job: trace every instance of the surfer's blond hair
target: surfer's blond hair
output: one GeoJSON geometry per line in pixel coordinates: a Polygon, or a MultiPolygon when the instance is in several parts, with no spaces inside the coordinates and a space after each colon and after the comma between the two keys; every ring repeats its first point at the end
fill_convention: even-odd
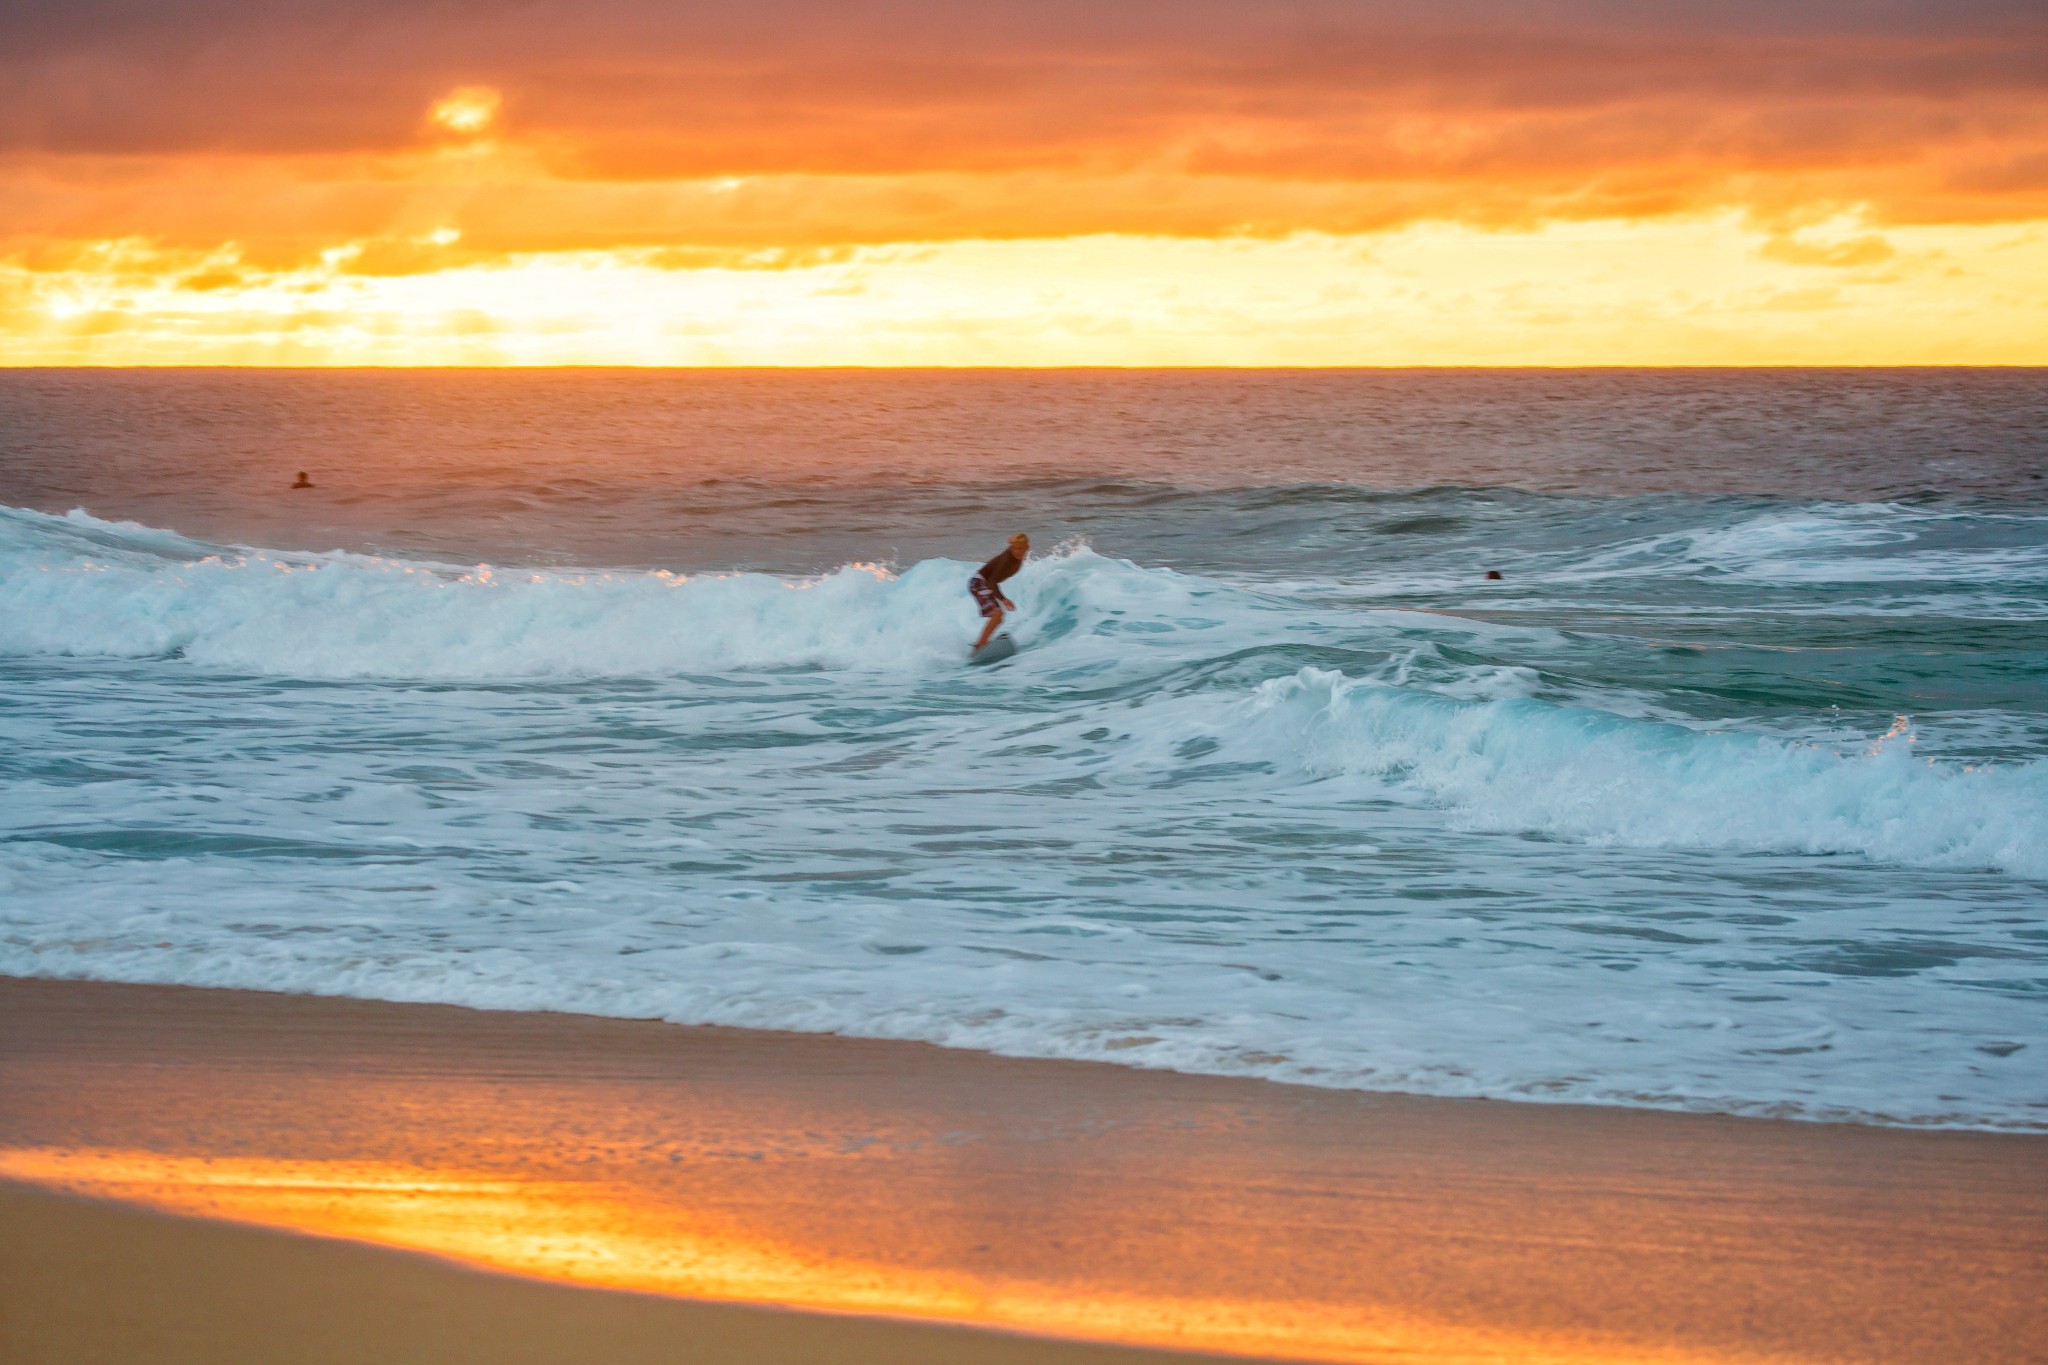
{"type": "Polygon", "coordinates": [[[1021,532],[1012,535],[1009,539],[1010,546],[1016,547],[1020,545],[1028,549],[1030,542],[1028,534],[1021,532]]]}

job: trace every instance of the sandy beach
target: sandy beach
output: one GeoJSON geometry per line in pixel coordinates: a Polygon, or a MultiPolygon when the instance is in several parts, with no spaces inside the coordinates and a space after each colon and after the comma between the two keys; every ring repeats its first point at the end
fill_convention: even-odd
{"type": "Polygon", "coordinates": [[[693,1362],[697,1365],[800,1365],[805,1362],[960,1362],[973,1365],[1159,1365],[1217,1357],[1048,1340],[981,1330],[694,1302],[577,1288],[467,1270],[439,1260],[336,1241],[153,1213],[0,1183],[0,1355],[15,1365],[112,1365],[121,1362],[384,1362],[500,1361],[534,1365],[576,1362],[693,1362]]]}
{"type": "Polygon", "coordinates": [[[1072,1063],[1010,1060],[907,1043],[224,991],[3,979],[0,994],[0,1157],[5,1355],[18,1361],[335,1359],[1084,1360],[1113,1357],[1106,1343],[1320,1360],[2029,1361],[2048,1353],[2048,1139],[1589,1108],[1380,1096],[1072,1063]]]}

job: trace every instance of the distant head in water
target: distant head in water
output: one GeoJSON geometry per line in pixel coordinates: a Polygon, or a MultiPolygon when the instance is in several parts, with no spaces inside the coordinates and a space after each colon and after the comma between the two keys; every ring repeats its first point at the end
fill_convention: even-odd
{"type": "Polygon", "coordinates": [[[1488,570],[1485,575],[1486,579],[1491,580],[1501,580],[1503,576],[1499,570],[1488,570]]]}
{"type": "Polygon", "coordinates": [[[310,480],[306,471],[299,471],[296,482],[289,486],[294,489],[312,488],[314,486],[310,480]]]}

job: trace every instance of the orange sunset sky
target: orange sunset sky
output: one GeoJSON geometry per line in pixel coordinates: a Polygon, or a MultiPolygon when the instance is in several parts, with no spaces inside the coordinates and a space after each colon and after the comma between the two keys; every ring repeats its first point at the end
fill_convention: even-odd
{"type": "Polygon", "coordinates": [[[2048,7],[2038,0],[1472,3],[1468,0],[983,0],[979,3],[647,0],[8,0],[0,5],[0,364],[2048,364],[2048,7]]]}

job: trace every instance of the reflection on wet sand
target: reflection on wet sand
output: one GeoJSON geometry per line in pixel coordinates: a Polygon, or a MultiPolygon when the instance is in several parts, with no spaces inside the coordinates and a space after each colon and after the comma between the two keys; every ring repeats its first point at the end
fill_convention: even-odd
{"type": "MultiPolygon", "coordinates": [[[[1639,1347],[1617,1355],[1577,1343],[1511,1338],[1333,1304],[1092,1294],[1072,1284],[1039,1284],[840,1260],[754,1237],[687,1208],[665,1207],[604,1183],[514,1179],[368,1163],[170,1157],[149,1153],[17,1148],[0,1152],[0,1176],[180,1214],[210,1217],[433,1253],[476,1266],[602,1287],[823,1310],[916,1317],[1114,1341],[1342,1361],[1413,1355],[1434,1361],[1649,1359],[1639,1347]]],[[[1692,1354],[1657,1351],[1657,1360],[1706,1359],[1692,1354]]]]}
{"type": "Polygon", "coordinates": [[[374,1242],[559,1281],[702,1298],[977,1324],[1060,1336],[1321,1360],[1525,1361],[2021,1361],[2048,1344],[2048,1142],[2033,1138],[1371,1096],[821,1037],[239,993],[0,980],[0,1177],[187,1214],[374,1242]]]}

